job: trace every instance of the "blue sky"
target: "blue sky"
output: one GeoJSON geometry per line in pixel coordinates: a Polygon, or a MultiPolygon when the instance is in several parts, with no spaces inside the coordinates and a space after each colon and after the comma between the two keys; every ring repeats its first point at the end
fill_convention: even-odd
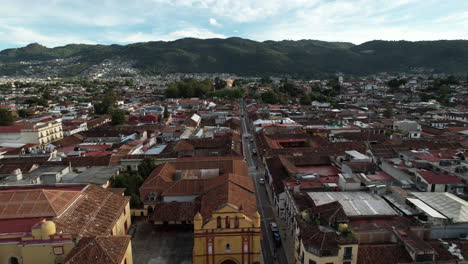
{"type": "Polygon", "coordinates": [[[376,39],[391,40],[413,40],[468,39],[468,0],[132,0],[96,0],[0,0],[0,49],[19,47],[35,42],[51,47],[60,46],[72,43],[107,44],[122,44],[158,40],[168,41],[186,37],[207,38],[224,38],[233,36],[257,40],[314,39],[329,41],[348,41],[357,44],[376,39]]]}

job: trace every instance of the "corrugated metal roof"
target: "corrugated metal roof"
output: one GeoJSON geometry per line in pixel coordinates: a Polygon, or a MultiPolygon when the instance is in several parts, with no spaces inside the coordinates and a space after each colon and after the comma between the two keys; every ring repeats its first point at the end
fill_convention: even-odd
{"type": "Polygon", "coordinates": [[[397,215],[396,211],[393,210],[380,196],[363,192],[309,192],[308,195],[312,198],[314,202],[317,206],[337,201],[341,204],[345,212],[349,216],[364,216],[387,215],[397,215]]]}
{"type": "Polygon", "coordinates": [[[407,200],[414,204],[416,206],[430,216],[436,218],[440,218],[445,219],[447,218],[420,200],[419,199],[411,198],[407,198],[407,200]]]}
{"type": "Polygon", "coordinates": [[[439,212],[449,218],[455,223],[460,222],[468,222],[468,202],[450,193],[441,193],[433,192],[435,193],[427,192],[412,192],[413,195],[439,212]]]}

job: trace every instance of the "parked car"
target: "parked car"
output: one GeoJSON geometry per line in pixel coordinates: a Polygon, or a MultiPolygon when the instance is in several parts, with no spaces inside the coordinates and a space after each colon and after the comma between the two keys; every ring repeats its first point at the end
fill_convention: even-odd
{"type": "Polygon", "coordinates": [[[272,232],[274,241],[277,247],[278,246],[281,244],[281,238],[278,227],[276,222],[270,222],[270,228],[272,232]]]}
{"type": "Polygon", "coordinates": [[[270,222],[270,227],[272,232],[278,232],[279,230],[276,222],[270,222]]]}

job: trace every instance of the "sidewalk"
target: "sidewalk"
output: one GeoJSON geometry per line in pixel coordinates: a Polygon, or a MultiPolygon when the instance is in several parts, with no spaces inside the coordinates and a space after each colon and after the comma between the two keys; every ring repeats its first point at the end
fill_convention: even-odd
{"type": "MultiPolygon", "coordinates": [[[[275,221],[277,224],[279,229],[282,242],[282,246],[284,250],[288,263],[289,264],[297,263],[295,262],[294,249],[294,238],[291,234],[291,230],[289,230],[287,225],[285,221],[280,217],[278,215],[275,209],[275,207],[273,207],[273,211],[275,219],[275,221]]],[[[271,192],[271,191],[268,185],[266,185],[266,189],[268,194],[268,198],[270,202],[271,205],[274,206],[274,204],[271,198],[272,197],[271,192]]]]}
{"type": "Polygon", "coordinates": [[[280,217],[277,216],[275,211],[275,217],[279,228],[282,241],[282,245],[284,249],[286,257],[287,257],[288,263],[295,263],[294,248],[294,238],[290,235],[290,231],[287,226],[286,222],[280,217]]]}

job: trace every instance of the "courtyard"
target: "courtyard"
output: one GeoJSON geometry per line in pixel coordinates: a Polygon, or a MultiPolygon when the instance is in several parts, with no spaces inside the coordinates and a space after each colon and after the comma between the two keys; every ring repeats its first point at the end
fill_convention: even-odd
{"type": "Polygon", "coordinates": [[[133,234],[132,242],[133,258],[133,262],[136,264],[192,264],[193,231],[190,226],[180,227],[182,226],[173,227],[169,226],[161,227],[157,227],[143,220],[135,220],[133,224],[132,230],[130,234],[133,234]]]}

